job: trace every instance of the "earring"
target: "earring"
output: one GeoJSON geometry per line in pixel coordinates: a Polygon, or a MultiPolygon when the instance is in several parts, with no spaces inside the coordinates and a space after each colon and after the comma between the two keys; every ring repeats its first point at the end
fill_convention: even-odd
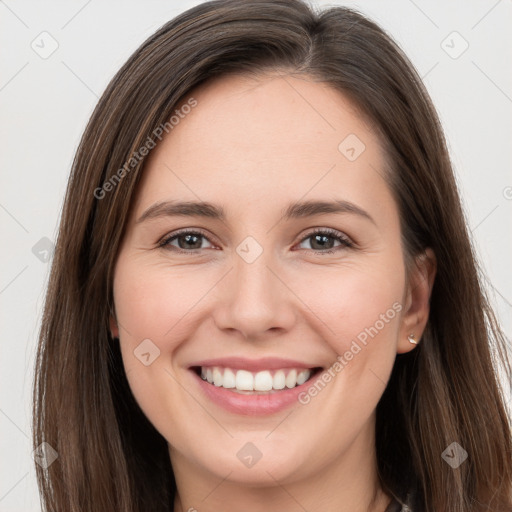
{"type": "Polygon", "coordinates": [[[408,341],[412,344],[417,345],[418,343],[418,342],[415,338],[414,334],[410,334],[408,337],[408,341]]]}

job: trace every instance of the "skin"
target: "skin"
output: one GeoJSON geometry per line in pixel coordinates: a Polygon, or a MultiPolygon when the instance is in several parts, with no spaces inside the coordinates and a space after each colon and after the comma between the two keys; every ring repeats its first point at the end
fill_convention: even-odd
{"type": "Polygon", "coordinates": [[[430,250],[406,278],[397,206],[383,177],[386,159],[377,136],[345,97],[329,86],[306,77],[274,73],[256,77],[228,76],[205,83],[191,93],[199,104],[151,151],[132,209],[116,265],[114,280],[115,317],[110,320],[113,334],[119,336],[124,365],[132,392],[146,416],[167,441],[178,488],[175,510],[224,511],[384,511],[391,498],[380,489],[376,471],[375,438],[375,409],[391,373],[396,354],[415,349],[406,337],[413,332],[419,341],[428,319],[428,303],[435,273],[435,258],[430,250]],[[366,327],[372,326],[397,302],[401,308],[313,400],[265,417],[244,416],[225,411],[202,395],[187,367],[200,359],[237,355],[255,359],[265,356],[290,357],[328,369],[366,327]],[[226,221],[200,217],[162,217],[135,222],[152,204],[168,200],[201,200],[223,205],[226,221]],[[281,211],[294,200],[321,200],[344,199],[366,210],[374,222],[354,213],[331,213],[284,221],[281,211]],[[326,255],[309,232],[315,227],[335,229],[356,244],[350,249],[333,238],[327,239],[335,253],[326,255]],[[349,161],[337,148],[348,134],[355,134],[367,147],[355,161],[349,161]],[[158,247],[159,240],[183,228],[201,229],[207,236],[188,243],[177,238],[168,247],[158,247]],[[145,367],[132,351],[147,337],[160,349],[160,356],[145,367]],[[262,246],[263,253],[249,265],[235,250],[250,235],[262,246]],[[249,469],[235,455],[249,441],[263,454],[260,460],[249,469]],[[172,252],[179,247],[191,254],[172,252]]]}

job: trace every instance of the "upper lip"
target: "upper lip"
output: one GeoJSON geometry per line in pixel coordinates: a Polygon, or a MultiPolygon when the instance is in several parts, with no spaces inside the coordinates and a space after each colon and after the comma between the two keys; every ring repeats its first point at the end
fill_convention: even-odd
{"type": "Polygon", "coordinates": [[[299,368],[309,369],[322,367],[319,365],[314,365],[295,360],[284,358],[268,357],[257,359],[249,359],[241,357],[225,357],[198,361],[190,365],[190,367],[211,367],[215,366],[228,368],[245,370],[255,372],[272,369],[299,368]]]}

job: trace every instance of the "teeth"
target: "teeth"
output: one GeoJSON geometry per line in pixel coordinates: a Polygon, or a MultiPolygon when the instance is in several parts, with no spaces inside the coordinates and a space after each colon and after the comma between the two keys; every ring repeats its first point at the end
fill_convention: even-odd
{"type": "Polygon", "coordinates": [[[267,370],[254,373],[244,370],[236,370],[228,368],[216,367],[201,367],[201,378],[218,387],[222,387],[239,391],[262,391],[281,390],[286,388],[290,389],[303,384],[311,377],[311,370],[283,369],[272,371],[267,370]]]}
{"type": "Polygon", "coordinates": [[[274,374],[273,381],[273,388],[277,390],[283,389],[285,386],[285,373],[283,370],[279,370],[274,374]]]}
{"type": "Polygon", "coordinates": [[[273,387],[273,380],[272,376],[269,371],[263,371],[256,373],[254,380],[254,389],[260,391],[270,391],[273,387]]]}
{"type": "Polygon", "coordinates": [[[223,377],[223,381],[222,386],[225,388],[235,388],[236,386],[236,377],[235,373],[231,370],[229,369],[225,369],[223,377]]]}
{"type": "Polygon", "coordinates": [[[301,385],[306,381],[309,376],[303,371],[304,372],[300,372],[297,376],[297,385],[301,385]]]}
{"type": "Polygon", "coordinates": [[[253,374],[249,372],[244,370],[239,370],[236,374],[236,384],[235,386],[237,390],[249,391],[254,390],[254,379],[253,374]]]}
{"type": "Polygon", "coordinates": [[[297,382],[297,373],[295,369],[289,373],[285,380],[286,387],[291,388],[295,387],[297,382]]]}
{"type": "Polygon", "coordinates": [[[220,370],[219,368],[215,367],[213,369],[213,381],[214,385],[219,387],[222,386],[223,382],[223,375],[220,370]]]}

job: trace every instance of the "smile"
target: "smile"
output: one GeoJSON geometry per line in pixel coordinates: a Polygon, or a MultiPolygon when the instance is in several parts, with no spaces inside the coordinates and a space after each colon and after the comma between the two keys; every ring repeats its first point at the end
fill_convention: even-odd
{"type": "Polygon", "coordinates": [[[310,379],[317,369],[313,368],[309,369],[299,368],[272,369],[255,372],[244,370],[217,366],[209,367],[202,366],[196,370],[203,380],[215,386],[230,390],[234,392],[240,392],[244,394],[258,392],[280,391],[281,390],[294,388],[303,384],[310,379]]]}
{"type": "Polygon", "coordinates": [[[221,358],[193,362],[188,368],[193,381],[204,398],[214,405],[232,414],[247,416],[263,416],[277,413],[295,405],[299,404],[298,398],[316,379],[320,378],[325,368],[321,366],[313,366],[301,361],[275,357],[268,357],[256,360],[239,357],[225,357],[221,358]]]}

